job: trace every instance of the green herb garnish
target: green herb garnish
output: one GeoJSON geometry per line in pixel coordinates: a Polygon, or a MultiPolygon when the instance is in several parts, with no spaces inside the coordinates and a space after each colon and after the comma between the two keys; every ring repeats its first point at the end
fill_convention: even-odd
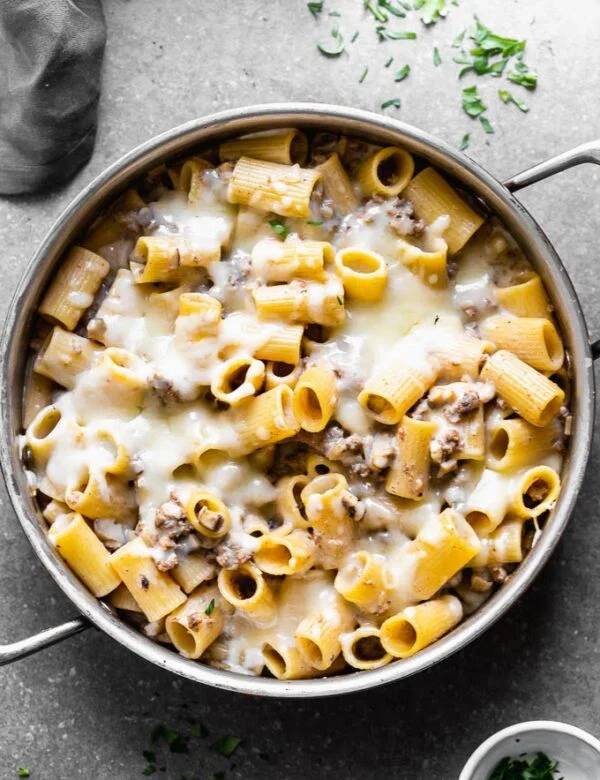
{"type": "Polygon", "coordinates": [[[370,0],[366,0],[364,4],[365,9],[369,11],[373,15],[377,21],[383,22],[387,22],[389,17],[379,8],[370,0]]]}
{"type": "Polygon", "coordinates": [[[215,599],[213,598],[208,605],[205,610],[205,614],[208,616],[212,615],[213,612],[215,608],[215,599]]]}
{"type": "MultiPolygon", "coordinates": [[[[459,78],[472,70],[478,75],[488,74],[494,77],[500,77],[503,73],[509,59],[515,56],[522,56],[526,43],[525,41],[500,36],[494,33],[488,28],[475,16],[476,28],[469,32],[469,39],[475,42],[475,46],[469,50],[469,55],[463,50],[460,56],[454,58],[455,63],[467,65],[459,73],[459,78]]],[[[458,46],[459,48],[463,43],[462,38],[458,46]]]]}
{"type": "Polygon", "coordinates": [[[350,42],[353,43],[356,41],[359,36],[359,31],[356,31],[353,35],[350,42]]]}
{"type": "Polygon", "coordinates": [[[447,6],[446,0],[414,0],[413,6],[415,10],[420,12],[419,15],[422,21],[426,25],[430,25],[435,23],[441,18],[446,16],[449,10],[447,6]]]}
{"type": "Polygon", "coordinates": [[[162,724],[160,724],[154,728],[151,734],[151,742],[154,743],[162,739],[163,739],[169,744],[173,743],[179,736],[178,732],[174,730],[168,728],[162,724]]]}
{"type": "Polygon", "coordinates": [[[410,72],[410,66],[407,64],[400,69],[396,72],[394,79],[395,82],[399,82],[404,80],[408,76],[410,72]]]}
{"type": "Polygon", "coordinates": [[[334,42],[326,41],[317,43],[317,47],[320,52],[326,56],[331,57],[336,57],[342,54],[345,49],[344,38],[336,25],[331,32],[331,36],[334,42]]]}
{"type": "Polygon", "coordinates": [[[398,98],[395,98],[388,100],[381,104],[381,109],[384,110],[390,107],[400,108],[401,104],[401,100],[398,98]]]}
{"type": "Polygon", "coordinates": [[[465,30],[464,30],[458,34],[453,41],[452,46],[454,48],[461,48],[463,41],[464,38],[467,31],[465,30]]]}
{"type": "Polygon", "coordinates": [[[551,761],[545,753],[538,752],[533,760],[522,759],[504,758],[496,765],[489,780],[554,780],[554,775],[559,772],[557,761],[551,761]]]}
{"type": "Polygon", "coordinates": [[[336,17],[341,18],[341,13],[338,11],[331,11],[333,12],[329,12],[328,16],[331,17],[336,17]]]}
{"type": "Polygon", "coordinates": [[[507,74],[507,79],[512,82],[524,87],[529,90],[534,90],[537,85],[537,74],[533,71],[523,62],[517,62],[514,67],[514,69],[507,74]]]}
{"type": "Polygon", "coordinates": [[[156,756],[154,752],[152,751],[143,751],[142,754],[145,759],[148,763],[156,763],[156,756]]]}
{"type": "Polygon", "coordinates": [[[141,774],[145,776],[149,776],[156,773],[157,769],[155,764],[149,764],[142,770],[141,774]]]}
{"type": "Polygon", "coordinates": [[[319,226],[324,224],[324,220],[306,220],[306,224],[309,225],[315,226],[319,226]]]}
{"type": "Polygon", "coordinates": [[[289,235],[289,230],[278,218],[274,218],[269,220],[269,224],[273,230],[282,241],[289,235]]]}
{"type": "Polygon", "coordinates": [[[192,722],[190,731],[193,737],[206,738],[209,734],[208,730],[202,723],[196,722],[192,722]]]}
{"type": "Polygon", "coordinates": [[[529,111],[529,108],[525,102],[518,98],[508,91],[503,89],[499,89],[498,92],[500,98],[505,104],[513,102],[521,111],[525,113],[529,111]]]}
{"type": "Polygon", "coordinates": [[[310,12],[316,20],[323,9],[323,0],[319,2],[308,2],[307,7],[310,12]]]}
{"type": "Polygon", "coordinates": [[[462,103],[464,111],[472,118],[475,118],[481,115],[487,108],[483,102],[476,86],[473,86],[462,89],[462,103]]]}
{"type": "Polygon", "coordinates": [[[20,777],[26,777],[24,778],[30,777],[30,773],[28,769],[24,767],[18,767],[17,770],[17,776],[20,777]]]}
{"type": "Polygon", "coordinates": [[[378,5],[385,9],[390,13],[396,16],[401,18],[405,18],[406,16],[405,12],[387,0],[378,0],[378,5]]]}
{"type": "Polygon", "coordinates": [[[390,57],[386,62],[384,66],[385,68],[389,68],[392,63],[394,58],[392,57],[390,57]]]}
{"type": "Polygon", "coordinates": [[[381,41],[387,39],[392,40],[414,40],[417,38],[417,34],[415,32],[395,31],[389,30],[383,27],[377,27],[376,29],[381,41]]]}
{"type": "Polygon", "coordinates": [[[213,780],[225,780],[225,772],[223,771],[219,771],[213,774],[213,780]]]}
{"type": "Polygon", "coordinates": [[[225,736],[215,742],[212,746],[213,750],[228,758],[236,751],[241,743],[241,739],[237,737],[228,735],[230,736],[225,736]]]}
{"type": "Polygon", "coordinates": [[[344,305],[343,304],[343,301],[341,297],[339,296],[337,296],[337,301],[340,306],[344,305]]]}
{"type": "Polygon", "coordinates": [[[460,143],[459,148],[460,151],[463,151],[467,149],[470,143],[470,133],[465,133],[460,143]]]}
{"type": "Polygon", "coordinates": [[[434,47],[433,52],[433,63],[435,67],[439,66],[442,62],[441,56],[438,47],[434,47]]]}
{"type": "Polygon", "coordinates": [[[365,67],[361,74],[361,75],[359,78],[359,83],[363,83],[368,73],[369,68],[368,67],[365,67]]]}
{"type": "Polygon", "coordinates": [[[492,134],[495,132],[492,125],[491,124],[488,119],[484,116],[479,116],[479,120],[486,134],[492,134]]]}

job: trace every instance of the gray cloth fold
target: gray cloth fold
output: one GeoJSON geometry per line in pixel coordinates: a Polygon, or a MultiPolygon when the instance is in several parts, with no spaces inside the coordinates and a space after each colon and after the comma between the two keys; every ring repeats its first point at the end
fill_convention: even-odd
{"type": "Polygon", "coordinates": [[[95,140],[102,60],[106,39],[106,29],[100,0],[0,0],[0,193],[7,194],[29,193],[59,185],[71,178],[90,158],[95,140]]]}

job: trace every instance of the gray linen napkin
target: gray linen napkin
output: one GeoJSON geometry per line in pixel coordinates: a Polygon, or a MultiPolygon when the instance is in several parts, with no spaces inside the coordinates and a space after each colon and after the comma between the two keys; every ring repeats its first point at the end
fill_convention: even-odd
{"type": "Polygon", "coordinates": [[[29,193],[59,185],[71,178],[88,160],[92,153],[95,139],[102,59],[106,40],[106,29],[100,0],[0,0],[0,193],[7,194],[29,193]]]}

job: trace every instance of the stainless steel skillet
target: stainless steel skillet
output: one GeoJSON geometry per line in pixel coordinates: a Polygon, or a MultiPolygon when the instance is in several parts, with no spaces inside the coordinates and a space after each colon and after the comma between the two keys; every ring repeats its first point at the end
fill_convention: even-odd
{"type": "Polygon", "coordinates": [[[600,164],[600,140],[576,148],[540,164],[501,183],[477,163],[420,130],[385,117],[355,109],[322,104],[271,104],[232,110],[191,121],[150,140],[119,160],[87,186],[55,222],[28,266],[9,309],[1,341],[0,384],[0,460],[10,498],[21,525],[40,560],[79,612],[80,617],[21,641],[0,648],[0,665],[37,652],[94,624],[136,654],[187,679],[238,692],[277,697],[319,697],[363,690],[410,676],[448,657],[487,630],[524,592],[547,561],[566,526],[580,490],[591,445],[595,409],[593,361],[600,353],[600,341],[590,343],[579,301],[562,262],[538,224],[513,194],[522,188],[586,161],[600,164]],[[65,248],[88,226],[98,212],[138,177],[162,161],[234,136],[282,126],[329,130],[365,138],[384,145],[396,144],[425,159],[481,199],[501,219],[547,284],[574,367],[573,434],[563,473],[563,490],[557,506],[538,543],[507,584],[478,611],[439,642],[415,656],[379,669],[329,678],[288,682],[244,676],[218,670],[186,659],[144,637],[118,618],[107,606],[95,599],[67,568],[47,540],[44,522],[36,510],[18,455],[16,436],[21,430],[21,402],[29,328],[40,297],[65,248]]]}

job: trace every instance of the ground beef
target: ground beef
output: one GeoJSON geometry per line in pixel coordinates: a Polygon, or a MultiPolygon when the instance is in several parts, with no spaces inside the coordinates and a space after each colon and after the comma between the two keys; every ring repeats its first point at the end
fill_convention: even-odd
{"type": "Polygon", "coordinates": [[[180,394],[175,389],[172,382],[159,372],[157,372],[150,378],[149,385],[151,392],[158,400],[163,405],[169,405],[180,402],[181,400],[180,394]]]}
{"type": "Polygon", "coordinates": [[[216,562],[221,568],[228,569],[235,569],[251,559],[252,555],[252,551],[248,550],[233,542],[227,542],[218,546],[216,550],[216,562]]]}
{"type": "Polygon", "coordinates": [[[343,491],[341,498],[341,502],[344,508],[351,519],[359,523],[364,518],[366,511],[366,509],[363,503],[359,501],[355,495],[349,491],[343,491]]]}
{"type": "Polygon", "coordinates": [[[171,570],[176,567],[178,563],[177,553],[173,552],[163,558],[156,561],[156,566],[159,571],[166,572],[171,570]]]}
{"type": "Polygon", "coordinates": [[[391,229],[398,235],[402,237],[409,236],[418,236],[425,230],[425,222],[414,217],[414,207],[411,201],[399,197],[389,205],[386,211],[389,218],[389,224],[391,229]]]}
{"type": "Polygon", "coordinates": [[[494,582],[501,585],[505,583],[509,576],[507,571],[504,567],[499,565],[494,566],[490,567],[490,574],[494,582]]]}
{"type": "Polygon", "coordinates": [[[439,477],[443,476],[453,470],[457,466],[457,462],[453,456],[456,451],[461,445],[461,438],[458,430],[454,428],[449,428],[442,433],[441,436],[433,439],[430,446],[430,452],[432,460],[440,466],[438,473],[439,477]]]}
{"type": "Polygon", "coordinates": [[[444,410],[444,416],[452,423],[457,424],[461,422],[462,418],[477,411],[481,407],[482,403],[481,399],[478,393],[474,390],[468,389],[461,396],[444,410]]]}
{"type": "Polygon", "coordinates": [[[169,500],[161,505],[158,509],[155,516],[155,525],[157,529],[159,537],[159,545],[161,536],[173,540],[177,540],[192,533],[194,529],[187,520],[186,514],[182,504],[176,496],[172,494],[169,500]]]}
{"type": "Polygon", "coordinates": [[[392,437],[350,434],[346,435],[345,431],[339,426],[334,424],[321,433],[308,433],[301,430],[296,437],[316,452],[331,460],[340,462],[354,474],[362,478],[377,478],[381,476],[381,471],[389,466],[395,454],[392,437]]]}

